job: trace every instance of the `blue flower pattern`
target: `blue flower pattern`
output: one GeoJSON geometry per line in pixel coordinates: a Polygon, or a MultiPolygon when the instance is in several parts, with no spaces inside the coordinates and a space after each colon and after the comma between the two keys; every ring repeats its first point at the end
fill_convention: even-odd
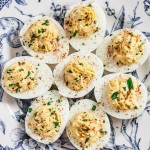
{"type": "MultiPolygon", "coordinates": [[[[58,150],[61,148],[68,150],[75,149],[67,137],[65,131],[63,134],[54,144],[50,145],[45,145],[37,142],[32,139],[25,133],[24,124],[24,119],[28,109],[32,101],[32,99],[24,101],[20,99],[16,99],[20,111],[15,112],[13,116],[16,121],[20,123],[22,128],[17,128],[13,130],[10,135],[13,143],[14,143],[14,147],[10,148],[11,147],[4,147],[0,144],[0,150],[17,150],[21,149],[42,150],[58,150]]],[[[122,123],[120,132],[124,137],[130,146],[123,145],[117,145],[115,142],[116,135],[113,120],[109,116],[111,125],[111,133],[110,137],[109,142],[102,150],[140,150],[140,144],[141,138],[137,138],[137,133],[139,124],[136,118],[129,120],[123,120],[122,123]],[[131,128],[130,134],[126,132],[126,127],[127,129],[129,125],[131,128]]],[[[22,21],[16,18],[12,17],[2,17],[0,20],[0,28],[4,30],[9,30],[0,36],[0,72],[1,72],[4,60],[2,51],[3,49],[3,45],[2,41],[5,39],[10,47],[16,48],[21,46],[18,36],[20,30],[23,25],[22,21]]],[[[107,0],[105,3],[106,7],[105,11],[106,11],[107,15],[112,16],[115,20],[115,21],[110,31],[106,30],[106,35],[116,30],[124,28],[125,14],[125,8],[123,4],[117,17],[114,9],[109,7],[109,3],[107,0]]],[[[50,9],[53,11],[52,16],[63,25],[63,20],[68,6],[62,6],[53,2],[52,3],[50,9]]],[[[143,23],[138,15],[137,17],[137,10],[139,5],[138,1],[133,11],[133,14],[128,15],[129,19],[128,23],[132,29],[133,28],[143,23]]],[[[145,13],[150,17],[150,0],[145,0],[143,1],[145,13]]],[[[5,6],[9,7],[12,1],[10,0],[0,0],[0,11],[5,6]]],[[[4,122],[0,119],[0,132],[5,133],[6,127],[4,122]]],[[[27,5],[26,0],[15,0],[16,4],[21,5],[27,5]]],[[[149,100],[145,109],[150,116],[150,100],[149,100]]],[[[18,51],[15,56],[24,56],[29,55],[24,51],[20,53],[18,51]]],[[[94,100],[93,91],[87,95],[83,98],[90,98],[94,100]]],[[[30,17],[34,17],[30,14],[26,14],[21,10],[15,7],[21,14],[30,17]]],[[[142,82],[146,82],[146,81],[150,74],[150,70],[149,73],[145,75],[142,82]]],[[[0,87],[0,100],[2,99],[3,93],[1,86],[0,87]]],[[[70,105],[74,104],[77,99],[70,99],[70,105]]],[[[138,77],[137,71],[135,69],[131,74],[138,77]]],[[[143,32],[150,40],[150,33],[143,31],[143,32]]],[[[150,85],[147,89],[150,95],[150,85]]],[[[53,89],[57,89],[54,86],[53,89]]],[[[150,150],[150,145],[148,149],[150,150]]]]}

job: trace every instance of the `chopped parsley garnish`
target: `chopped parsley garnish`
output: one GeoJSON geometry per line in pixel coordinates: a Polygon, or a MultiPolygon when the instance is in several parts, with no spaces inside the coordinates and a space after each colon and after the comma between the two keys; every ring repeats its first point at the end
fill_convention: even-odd
{"type": "Polygon", "coordinates": [[[67,87],[69,83],[70,82],[66,82],[67,87]]]}
{"type": "Polygon", "coordinates": [[[127,83],[129,90],[133,89],[133,83],[131,78],[130,77],[127,81],[127,83]]]}
{"type": "Polygon", "coordinates": [[[31,47],[33,45],[31,43],[27,46],[31,47]]]}
{"type": "Polygon", "coordinates": [[[111,97],[113,99],[111,100],[117,99],[117,97],[119,93],[118,92],[114,92],[111,97]]]}
{"type": "Polygon", "coordinates": [[[96,105],[93,105],[92,107],[92,111],[95,111],[96,109],[96,105]]]}
{"type": "Polygon", "coordinates": [[[79,63],[79,65],[84,66],[83,63],[79,63]]]}
{"type": "Polygon", "coordinates": [[[55,129],[59,124],[58,122],[53,122],[53,124],[55,125],[55,129]]]}
{"type": "Polygon", "coordinates": [[[112,36],[112,34],[109,35],[112,36]]]}
{"type": "Polygon", "coordinates": [[[62,100],[60,99],[58,99],[58,103],[62,102],[62,100]]]}
{"type": "Polygon", "coordinates": [[[85,141],[85,144],[89,141],[89,137],[87,137],[85,141]]]}
{"type": "Polygon", "coordinates": [[[19,72],[23,71],[25,70],[21,68],[19,71],[21,71],[19,72]]]}
{"type": "Polygon", "coordinates": [[[126,87],[123,87],[123,90],[126,91],[126,87]]]}
{"type": "Polygon", "coordinates": [[[94,24],[98,23],[96,22],[98,21],[94,20],[94,24]]]}
{"type": "Polygon", "coordinates": [[[137,105],[136,107],[135,105],[135,109],[138,109],[137,105]]]}
{"type": "Polygon", "coordinates": [[[32,108],[30,108],[32,107],[28,108],[28,112],[31,113],[32,112],[32,108]]]}
{"type": "Polygon", "coordinates": [[[85,45],[83,42],[82,45],[85,45]]]}
{"type": "Polygon", "coordinates": [[[41,30],[38,29],[38,33],[41,33],[41,30]]]}
{"type": "Polygon", "coordinates": [[[57,43],[59,40],[58,36],[56,39],[57,43]]]}
{"type": "Polygon", "coordinates": [[[13,84],[9,84],[9,87],[13,86],[13,84]]]}
{"type": "Polygon", "coordinates": [[[88,24],[85,24],[85,26],[88,26],[88,24]]]}
{"type": "Polygon", "coordinates": [[[87,120],[88,119],[83,119],[82,121],[86,122],[87,120]]]}
{"type": "Polygon", "coordinates": [[[27,76],[30,76],[31,72],[29,70],[27,76]]]}
{"type": "Polygon", "coordinates": [[[45,45],[44,45],[40,48],[45,49],[45,45]]]}
{"type": "Polygon", "coordinates": [[[92,5],[90,4],[87,6],[92,7],[92,5]]]}
{"type": "Polygon", "coordinates": [[[47,20],[46,19],[44,23],[41,24],[44,25],[48,26],[49,25],[49,21],[47,20]]]}
{"type": "Polygon", "coordinates": [[[77,30],[73,33],[73,37],[75,37],[77,35],[78,31],[77,30]]]}
{"type": "Polygon", "coordinates": [[[75,81],[78,81],[78,78],[74,78],[75,81]]]}
{"type": "Polygon", "coordinates": [[[73,73],[72,70],[68,70],[69,73],[73,73]]]}
{"type": "Polygon", "coordinates": [[[48,102],[47,105],[51,105],[51,102],[48,102]]]}
{"type": "Polygon", "coordinates": [[[35,118],[37,116],[37,112],[35,112],[34,114],[35,118]]]}

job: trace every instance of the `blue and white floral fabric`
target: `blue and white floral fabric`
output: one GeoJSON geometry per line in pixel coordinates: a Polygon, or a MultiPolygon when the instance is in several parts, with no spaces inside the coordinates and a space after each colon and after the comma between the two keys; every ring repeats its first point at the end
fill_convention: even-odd
{"type": "MultiPolygon", "coordinates": [[[[28,55],[21,46],[18,36],[20,30],[24,23],[31,18],[39,14],[51,16],[61,23],[59,24],[63,25],[63,19],[67,9],[69,5],[82,0],[31,0],[0,0],[0,73],[2,69],[5,62],[11,58],[15,57],[28,55]]],[[[32,139],[25,133],[24,124],[24,119],[29,105],[31,104],[32,100],[15,99],[7,95],[3,90],[0,84],[0,150],[73,150],[77,149],[72,146],[64,131],[62,136],[54,143],[50,145],[45,145],[37,142],[32,139]]],[[[150,123],[150,56],[145,64],[140,68],[132,72],[133,75],[141,79],[146,86],[148,91],[149,97],[145,110],[143,114],[137,118],[129,120],[120,120],[110,117],[111,127],[111,135],[108,143],[103,150],[150,150],[150,131],[149,127],[150,123]]],[[[150,41],[150,0],[95,0],[101,5],[106,15],[107,21],[107,25],[106,36],[113,31],[123,28],[136,28],[142,31],[147,37],[150,41]]],[[[93,91],[84,97],[95,100],[94,96],[93,91]]],[[[70,105],[74,104],[77,99],[69,99],[70,105]]],[[[51,89],[56,89],[55,85],[51,89]]]]}

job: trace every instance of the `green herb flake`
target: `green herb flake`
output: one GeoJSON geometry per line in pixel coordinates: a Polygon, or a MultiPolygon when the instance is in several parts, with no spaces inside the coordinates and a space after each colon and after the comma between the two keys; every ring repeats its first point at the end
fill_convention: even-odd
{"type": "Polygon", "coordinates": [[[9,87],[13,86],[13,84],[9,84],[9,87]]]}
{"type": "Polygon", "coordinates": [[[131,78],[130,77],[127,81],[127,83],[129,90],[133,89],[133,83],[131,78]]]}
{"type": "Polygon", "coordinates": [[[78,78],[74,78],[75,81],[78,81],[78,78]]]}
{"type": "Polygon", "coordinates": [[[136,107],[135,105],[135,109],[138,109],[137,105],[136,107]]]}
{"type": "Polygon", "coordinates": [[[46,19],[44,23],[41,24],[44,25],[48,26],[49,25],[49,21],[47,20],[46,19]]]}
{"type": "Polygon", "coordinates": [[[96,110],[96,105],[93,105],[91,110],[94,111],[96,110]]]}
{"type": "Polygon", "coordinates": [[[34,115],[35,118],[37,116],[37,112],[35,112],[34,115]]]}
{"type": "Polygon", "coordinates": [[[75,37],[77,35],[78,31],[77,30],[73,33],[73,37],[75,37]]]}
{"type": "Polygon", "coordinates": [[[41,48],[41,49],[45,49],[45,45],[44,44],[41,48]]]}
{"type": "Polygon", "coordinates": [[[123,90],[126,91],[126,87],[123,87],[123,90]]]}
{"type": "Polygon", "coordinates": [[[58,103],[61,103],[63,101],[60,99],[58,99],[58,103]]]}
{"type": "Polygon", "coordinates": [[[89,137],[87,137],[85,141],[85,144],[89,141],[89,137]]]}
{"type": "Polygon", "coordinates": [[[59,124],[58,122],[53,122],[53,124],[55,125],[55,129],[59,124]]]}
{"type": "Polygon", "coordinates": [[[47,105],[51,105],[51,102],[48,102],[47,105]]]}
{"type": "Polygon", "coordinates": [[[58,36],[56,39],[57,43],[59,40],[58,36]]]}
{"type": "Polygon", "coordinates": [[[94,20],[94,24],[98,23],[96,22],[98,21],[94,20]]]}
{"type": "Polygon", "coordinates": [[[30,76],[31,72],[29,70],[27,76],[30,76]]]}
{"type": "Polygon", "coordinates": [[[41,30],[38,29],[38,33],[41,33],[41,30]]]}
{"type": "Polygon", "coordinates": [[[113,99],[111,100],[117,99],[117,97],[119,93],[118,92],[114,92],[111,97],[113,99]]]}
{"type": "Polygon", "coordinates": [[[88,7],[92,7],[91,3],[90,5],[89,3],[88,7]]]}
{"type": "Polygon", "coordinates": [[[69,73],[73,73],[72,70],[68,70],[69,73]]]}
{"type": "Polygon", "coordinates": [[[23,71],[25,70],[21,68],[19,71],[21,71],[19,72],[23,71]]]}
{"type": "Polygon", "coordinates": [[[32,112],[32,108],[30,106],[28,109],[29,114],[30,113],[32,112]]]}
{"type": "Polygon", "coordinates": [[[110,36],[114,35],[112,34],[108,35],[110,36]]]}
{"type": "Polygon", "coordinates": [[[84,66],[83,63],[79,63],[79,65],[84,66]]]}

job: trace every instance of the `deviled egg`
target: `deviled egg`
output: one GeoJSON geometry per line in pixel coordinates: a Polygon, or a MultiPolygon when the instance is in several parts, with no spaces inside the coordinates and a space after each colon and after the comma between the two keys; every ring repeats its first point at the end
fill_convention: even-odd
{"type": "Polygon", "coordinates": [[[124,74],[116,73],[117,74],[113,74],[107,75],[101,78],[95,88],[94,94],[97,101],[102,110],[114,117],[121,119],[127,119],[134,118],[138,116],[143,112],[146,105],[147,99],[147,92],[146,88],[142,82],[138,79],[133,76],[128,74],[124,74]]]}
{"type": "Polygon", "coordinates": [[[98,150],[103,147],[104,147],[107,142],[108,142],[110,134],[110,125],[109,120],[105,112],[103,112],[97,104],[97,103],[91,100],[87,99],[83,99],[83,100],[78,101],[71,107],[69,117],[69,121],[66,128],[67,134],[71,142],[77,149],[82,150],[98,150]]]}
{"type": "Polygon", "coordinates": [[[103,65],[100,59],[95,55],[91,53],[79,52],[72,54],[69,56],[63,61],[58,64],[54,69],[53,73],[54,77],[54,81],[56,84],[59,90],[60,94],[66,97],[72,98],[76,98],[81,97],[85,95],[91,91],[94,87],[97,81],[97,79],[102,77],[103,71],[103,65]]]}
{"type": "Polygon", "coordinates": [[[69,51],[69,44],[68,39],[66,36],[65,32],[60,24],[55,20],[47,16],[38,16],[29,20],[22,28],[20,32],[20,40],[24,49],[32,56],[45,62],[49,64],[55,64],[61,61],[68,55],[69,51]]]}
{"type": "Polygon", "coordinates": [[[49,90],[53,82],[53,78],[51,68],[50,70],[49,66],[42,62],[41,61],[29,56],[24,56],[20,57],[17,57],[10,60],[5,64],[2,74],[2,78],[1,81],[3,89],[10,95],[16,98],[25,99],[34,98],[43,94],[49,90]]]}
{"type": "Polygon", "coordinates": [[[61,96],[56,90],[51,90],[53,91],[49,91],[42,96],[34,100],[34,101],[28,109],[28,111],[25,120],[25,127],[27,134],[35,140],[42,143],[47,144],[53,143],[55,141],[60,137],[64,130],[68,120],[69,114],[69,104],[67,98],[61,96]]]}
{"type": "Polygon", "coordinates": [[[104,36],[105,31],[106,23],[105,15],[100,5],[94,2],[81,2],[70,6],[70,7],[65,16],[64,23],[64,28],[67,34],[70,39],[70,43],[73,48],[78,51],[83,51],[90,52],[95,50],[99,45],[102,41],[104,36]]]}
{"type": "Polygon", "coordinates": [[[137,30],[133,29],[122,29],[116,31],[104,38],[104,42],[97,48],[96,53],[102,60],[103,61],[105,70],[112,72],[130,72],[136,69],[142,65],[145,62],[149,55],[150,51],[150,45],[145,35],[141,32],[137,30]]]}

